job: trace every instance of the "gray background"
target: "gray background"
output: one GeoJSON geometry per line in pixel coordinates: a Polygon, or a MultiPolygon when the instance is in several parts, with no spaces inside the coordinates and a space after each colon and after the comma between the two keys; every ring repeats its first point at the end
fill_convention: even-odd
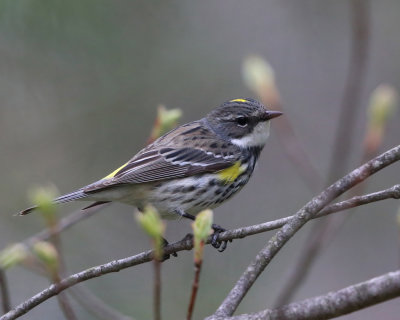
{"type": "MultiPolygon", "coordinates": [[[[27,193],[32,187],[54,183],[61,192],[67,192],[100,178],[123,163],[142,147],[150,131],[158,103],[181,108],[184,114],[183,122],[197,119],[227,99],[252,96],[241,80],[241,63],[248,54],[259,54],[267,58],[274,67],[285,110],[314,164],[323,176],[327,173],[349,58],[350,40],[349,1],[232,1],[108,1],[104,0],[4,1],[0,1],[0,209],[0,248],[26,238],[43,228],[43,222],[38,214],[16,219],[12,214],[29,205],[27,193]]],[[[302,299],[344,287],[396,269],[399,265],[399,230],[395,222],[398,203],[390,200],[359,209],[312,267],[310,276],[294,299],[302,299]]],[[[215,222],[229,228],[253,224],[292,214],[313,196],[284,154],[272,127],[272,135],[261,157],[254,177],[238,196],[215,211],[215,222]]],[[[116,204],[62,234],[64,253],[69,273],[137,253],[150,247],[149,241],[133,220],[133,208],[116,204]]],[[[369,93],[380,83],[387,82],[398,88],[400,84],[399,0],[372,1],[372,15],[370,56],[361,107],[355,123],[355,135],[351,158],[351,168],[359,163],[369,93]]],[[[273,233],[267,233],[232,242],[223,255],[207,247],[195,315],[196,319],[212,314],[249,262],[273,233]]],[[[152,315],[152,264],[147,264],[86,282],[86,286],[115,308],[138,319],[150,319],[152,315]]],[[[306,238],[308,225],[283,249],[241,304],[238,312],[252,312],[271,306],[306,238]]],[[[163,313],[166,319],[181,319],[185,316],[193,273],[192,252],[181,252],[178,257],[163,264],[163,313]]],[[[19,267],[7,271],[13,304],[19,303],[48,286],[48,280],[19,267]]],[[[347,319],[396,319],[400,311],[399,300],[394,300],[342,318],[347,319]]],[[[397,164],[371,178],[367,191],[374,191],[399,183],[399,168],[397,164]]],[[[22,319],[64,319],[54,298],[37,307],[22,319]]],[[[389,123],[382,151],[399,144],[399,111],[389,123]]],[[[190,231],[190,223],[168,222],[167,238],[174,242],[190,231]]],[[[66,214],[81,205],[73,204],[60,207],[60,212],[66,214]]],[[[93,319],[86,311],[76,305],[79,318],[93,319]]]]}

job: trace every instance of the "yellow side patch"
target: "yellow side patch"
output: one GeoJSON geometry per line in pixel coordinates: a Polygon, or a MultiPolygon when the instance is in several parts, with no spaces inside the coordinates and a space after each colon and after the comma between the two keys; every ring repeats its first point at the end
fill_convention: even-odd
{"type": "Polygon", "coordinates": [[[241,102],[246,103],[249,101],[245,99],[232,99],[234,100],[230,100],[230,102],[241,102]]]}
{"type": "Polygon", "coordinates": [[[226,183],[230,183],[234,181],[239,175],[243,173],[246,169],[245,167],[241,166],[241,162],[240,161],[236,161],[235,164],[230,167],[227,168],[222,170],[218,173],[218,178],[226,183]]]}
{"type": "Polygon", "coordinates": [[[123,168],[129,163],[129,161],[123,165],[115,170],[111,173],[102,179],[108,179],[112,178],[123,168]]]}

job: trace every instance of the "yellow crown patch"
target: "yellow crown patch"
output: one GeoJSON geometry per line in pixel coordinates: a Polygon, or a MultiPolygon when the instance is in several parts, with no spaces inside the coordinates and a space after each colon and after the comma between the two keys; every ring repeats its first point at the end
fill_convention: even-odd
{"type": "Polygon", "coordinates": [[[230,100],[230,102],[241,102],[245,103],[249,101],[245,99],[232,99],[234,100],[230,100]]]}

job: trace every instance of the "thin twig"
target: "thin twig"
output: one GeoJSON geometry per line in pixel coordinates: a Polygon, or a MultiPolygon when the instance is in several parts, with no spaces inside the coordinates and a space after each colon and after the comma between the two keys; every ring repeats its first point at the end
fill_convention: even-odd
{"type": "Polygon", "coordinates": [[[338,125],[336,132],[329,175],[328,183],[335,180],[345,172],[349,157],[351,152],[354,124],[360,104],[361,91],[365,81],[365,76],[368,57],[368,53],[370,29],[370,19],[369,0],[351,0],[350,3],[352,34],[350,59],[348,67],[348,72],[343,94],[338,125]]]}
{"type": "MultiPolygon", "coordinates": [[[[400,199],[400,183],[390,188],[380,191],[361,196],[357,196],[350,199],[329,205],[320,211],[313,219],[319,218],[330,214],[375,202],[387,199],[400,199]]],[[[231,240],[241,238],[269,231],[275,230],[282,227],[296,216],[293,215],[282,218],[250,226],[230,230],[220,234],[219,239],[224,241],[227,240],[231,240]]]]}
{"type": "MultiPolygon", "coordinates": [[[[78,210],[73,212],[59,221],[56,225],[45,229],[22,242],[29,247],[34,245],[38,241],[42,241],[51,239],[59,254],[60,274],[56,276],[59,281],[59,276],[64,274],[65,266],[61,251],[61,241],[59,235],[59,233],[69,228],[79,222],[94,215],[110,203],[106,203],[95,207],[82,210],[78,210]]],[[[90,303],[84,304],[88,307],[97,307],[95,312],[102,309],[102,315],[111,315],[107,318],[118,319],[123,319],[123,315],[118,314],[118,312],[110,307],[106,306],[96,297],[90,294],[84,299],[83,295],[89,291],[80,290],[77,294],[79,294],[81,302],[85,301],[90,303]]],[[[0,285],[3,299],[2,300],[4,312],[8,312],[10,309],[7,289],[3,270],[0,270],[0,285]]],[[[68,319],[75,319],[75,317],[66,296],[62,295],[58,296],[60,307],[68,319]]],[[[160,125],[160,118],[158,114],[155,125],[160,125]]],[[[155,139],[156,137],[151,137],[155,139]]]]}
{"type": "MultiPolygon", "coordinates": [[[[69,228],[79,222],[92,216],[97,213],[103,208],[109,205],[111,205],[107,203],[83,210],[80,209],[73,212],[68,215],[60,220],[57,226],[58,228],[57,232],[61,232],[69,228]]],[[[23,241],[24,244],[31,246],[38,241],[43,241],[48,240],[51,236],[51,232],[47,229],[45,229],[40,232],[23,241]]]]}
{"type": "Polygon", "coordinates": [[[193,315],[194,307],[197,295],[199,284],[200,274],[201,272],[202,260],[198,260],[200,261],[195,261],[195,274],[192,285],[192,289],[188,310],[186,320],[191,320],[193,315]]]}
{"type": "MultiPolygon", "coordinates": [[[[60,292],[80,282],[112,272],[117,272],[132,266],[151,261],[153,257],[154,252],[152,250],[130,257],[110,262],[106,264],[95,267],[71,276],[61,281],[60,285],[53,285],[27,301],[34,304],[27,306],[30,308],[18,315],[22,315],[37,305],[60,292]]],[[[388,189],[360,197],[355,197],[347,201],[343,201],[329,206],[319,213],[317,217],[339,211],[354,207],[355,203],[361,205],[390,198],[398,199],[400,195],[400,186],[396,185],[388,189]]],[[[288,217],[257,225],[227,231],[220,234],[219,239],[223,241],[242,238],[252,235],[276,229],[281,227],[295,216],[288,217]]],[[[184,250],[189,250],[193,248],[193,244],[192,240],[186,240],[169,245],[164,248],[164,253],[167,254],[184,250]]],[[[210,243],[211,239],[209,238],[206,243],[210,243]]],[[[12,317],[3,319],[14,319],[12,317]]]]}
{"type": "MultiPolygon", "coordinates": [[[[76,320],[77,318],[68,299],[67,295],[63,292],[57,295],[57,300],[61,310],[67,320],[76,320]]],[[[58,284],[61,280],[58,273],[56,273],[51,277],[50,277],[54,283],[58,284]]]]}
{"type": "MultiPolygon", "coordinates": [[[[153,251],[147,251],[131,257],[114,261],[82,272],[62,280],[62,285],[52,288],[53,292],[49,296],[42,301],[44,301],[65,289],[83,281],[96,277],[101,276],[103,269],[103,274],[119,271],[132,266],[151,261],[154,253],[153,251]]],[[[328,206],[319,212],[315,219],[326,215],[362,205],[391,198],[400,199],[400,184],[393,187],[367,195],[354,197],[348,200],[333,204],[328,206]]],[[[290,216],[280,219],[255,225],[240,228],[227,231],[220,234],[219,239],[222,241],[237,239],[277,229],[281,227],[291,220],[295,216],[290,216]]],[[[179,251],[192,249],[193,245],[192,240],[185,240],[166,246],[164,250],[166,254],[171,254],[179,251]]],[[[209,238],[206,243],[209,244],[211,239],[209,238]]]]}
{"type": "Polygon", "coordinates": [[[154,319],[157,320],[161,320],[161,260],[160,262],[157,258],[155,259],[154,260],[154,275],[155,273],[154,282],[154,297],[153,301],[154,305],[154,319]]]}
{"type": "MultiPolygon", "coordinates": [[[[61,240],[59,234],[63,231],[69,228],[79,222],[85,219],[90,217],[96,213],[102,208],[103,208],[109,204],[105,204],[84,210],[79,209],[71,213],[67,216],[58,221],[56,225],[50,227],[45,229],[33,236],[21,242],[30,247],[34,245],[37,241],[43,241],[51,239],[53,243],[56,248],[59,255],[59,262],[60,268],[58,276],[57,274],[56,280],[60,280],[64,276],[65,270],[65,264],[62,256],[61,249],[61,240]]],[[[67,296],[63,294],[57,297],[60,307],[62,311],[67,319],[77,319],[70,304],[67,296]]]]}
{"type": "MultiPolygon", "coordinates": [[[[51,277],[54,282],[59,282],[65,275],[65,264],[63,256],[62,245],[61,239],[59,231],[58,222],[54,215],[53,219],[45,219],[48,225],[48,229],[50,236],[50,240],[54,246],[57,252],[58,268],[52,272],[56,273],[51,277]]],[[[66,294],[63,293],[56,296],[61,310],[67,320],[73,320],[77,319],[77,318],[73,309],[66,294]]]]}
{"type": "Polygon", "coordinates": [[[105,302],[100,299],[89,290],[82,286],[76,286],[68,291],[75,300],[88,311],[95,316],[100,319],[109,320],[109,319],[118,320],[132,320],[133,318],[120,313],[120,312],[115,309],[108,306],[105,302]]]}
{"type": "Polygon", "coordinates": [[[351,188],[360,183],[373,174],[396,161],[400,160],[400,145],[393,148],[370,161],[340,179],[310,201],[301,209],[295,215],[295,217],[282,227],[270,240],[267,244],[257,255],[247,268],[223,302],[217,310],[215,315],[222,316],[231,316],[254,283],[258,277],[264,270],[279,251],[300,228],[321,210],[325,206],[351,188]]]}
{"type": "MultiPolygon", "coordinates": [[[[130,257],[112,261],[108,263],[94,267],[88,269],[72,275],[62,280],[58,283],[52,284],[51,286],[37,294],[4,315],[0,319],[1,320],[16,319],[44,301],[58,294],[68,288],[81,282],[113,272],[118,272],[126,268],[151,261],[154,255],[154,250],[148,250],[137,255],[130,257]]],[[[163,252],[166,254],[170,254],[184,250],[191,250],[193,246],[191,239],[166,246],[163,252]]]]}
{"type": "Polygon", "coordinates": [[[329,319],[351,313],[400,296],[400,269],[399,271],[391,272],[351,286],[342,289],[334,292],[293,303],[274,309],[267,309],[256,313],[239,315],[232,317],[210,317],[205,320],[301,320],[320,320],[329,319]]]}
{"type": "Polygon", "coordinates": [[[63,293],[60,294],[56,296],[61,310],[67,320],[76,320],[77,318],[68,300],[67,296],[63,293]]]}
{"type": "MultiPolygon", "coordinates": [[[[151,261],[154,255],[154,250],[149,250],[136,255],[122,259],[116,260],[79,272],[68,277],[40,292],[1,317],[0,320],[5,320],[14,319],[26,313],[41,303],[54,296],[62,291],[79,283],[94,278],[99,277],[105,274],[113,272],[118,272],[122,270],[133,266],[151,261]]],[[[400,186],[397,185],[391,188],[360,197],[355,197],[349,200],[328,206],[321,214],[325,211],[328,214],[353,207],[355,202],[360,205],[391,198],[399,199],[400,193],[400,186]]],[[[222,232],[219,236],[219,240],[225,241],[242,238],[252,235],[280,228],[296,217],[294,216],[284,218],[256,225],[222,232]]],[[[400,146],[397,146],[365,165],[373,164],[375,172],[398,160],[400,156],[400,146]]],[[[164,254],[170,254],[185,250],[191,250],[193,247],[193,240],[189,238],[166,246],[163,249],[164,254]]],[[[210,236],[205,243],[208,244],[212,241],[210,236]]],[[[348,177],[353,177],[357,173],[352,172],[348,177]]],[[[365,178],[363,170],[359,173],[365,178]]],[[[320,217],[320,215],[312,218],[320,217]]],[[[360,171],[361,168],[355,171],[360,171]]]]}
{"type": "MultiPolygon", "coordinates": [[[[75,286],[70,289],[68,293],[82,306],[88,311],[92,314],[96,316],[97,318],[106,320],[110,319],[117,320],[132,320],[133,318],[122,314],[117,310],[111,307],[104,302],[83,286],[75,286]]],[[[23,265],[29,270],[41,276],[46,277],[48,276],[48,272],[43,264],[41,264],[35,259],[31,261],[24,261],[23,265]]],[[[59,282],[59,278],[58,280],[54,282],[59,282]]]]}
{"type": "MultiPolygon", "coordinates": [[[[333,150],[331,163],[328,175],[328,183],[330,183],[344,174],[351,152],[354,124],[360,104],[361,91],[364,83],[367,63],[370,28],[369,0],[350,0],[352,19],[352,45],[348,73],[341,105],[340,113],[333,150]]],[[[336,217],[333,217],[314,224],[309,232],[305,247],[301,251],[299,260],[295,263],[287,282],[277,299],[275,306],[283,305],[289,302],[301,284],[307,276],[316,257],[321,250],[325,242],[323,240],[330,231],[341,225],[340,221],[335,221],[336,217]]]]}
{"type": "Polygon", "coordinates": [[[1,302],[3,313],[7,313],[11,308],[10,298],[7,280],[5,272],[2,267],[1,269],[0,267],[0,288],[1,294],[0,299],[1,297],[1,302]]]}
{"type": "MultiPolygon", "coordinates": [[[[60,220],[57,225],[58,229],[57,231],[60,232],[64,230],[69,228],[79,222],[85,219],[90,217],[105,207],[110,205],[110,203],[105,203],[83,210],[80,209],[71,213],[67,216],[60,220]]],[[[43,241],[48,239],[52,236],[50,231],[46,229],[24,241],[23,242],[29,246],[38,241],[43,241]]],[[[157,136],[154,136],[154,133],[161,124],[162,119],[160,119],[159,113],[156,118],[152,129],[148,139],[148,143],[157,138],[157,136]]],[[[171,128],[167,127],[163,129],[165,130],[172,129],[174,123],[170,123],[171,128]]]]}

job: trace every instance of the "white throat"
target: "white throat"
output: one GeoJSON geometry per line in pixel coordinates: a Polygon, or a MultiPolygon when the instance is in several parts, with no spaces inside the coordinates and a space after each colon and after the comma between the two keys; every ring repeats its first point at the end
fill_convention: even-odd
{"type": "Polygon", "coordinates": [[[256,125],[251,133],[239,139],[232,139],[231,142],[236,145],[243,148],[254,147],[263,147],[265,144],[269,136],[270,126],[270,121],[264,121],[266,122],[261,122],[256,125]]]}

